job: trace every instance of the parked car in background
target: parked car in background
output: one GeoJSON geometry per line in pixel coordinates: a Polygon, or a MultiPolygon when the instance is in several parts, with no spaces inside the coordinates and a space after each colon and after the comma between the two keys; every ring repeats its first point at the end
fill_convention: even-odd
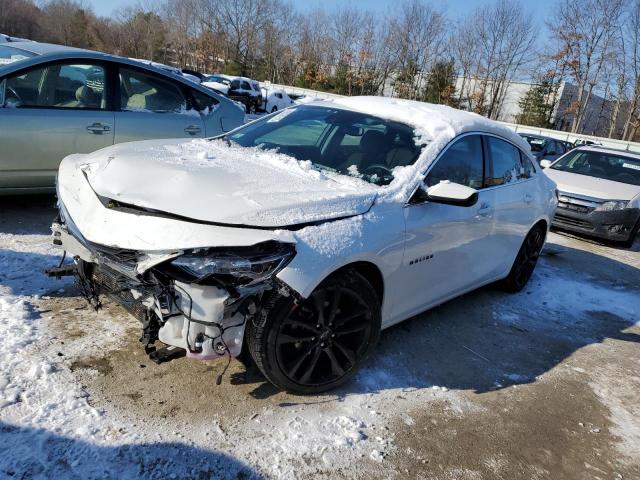
{"type": "Polygon", "coordinates": [[[554,139],[554,138],[531,134],[525,133],[518,134],[528,142],[533,154],[538,163],[544,160],[554,161],[567,151],[564,142],[554,139]]]}
{"type": "Polygon", "coordinates": [[[202,82],[203,85],[213,90],[224,94],[233,100],[240,103],[245,106],[246,113],[255,113],[263,108],[263,104],[264,98],[260,87],[259,82],[245,77],[217,74],[207,76],[206,81],[202,82]]]}
{"type": "Polygon", "coordinates": [[[41,43],[12,43],[11,47],[27,53],[23,59],[0,67],[0,193],[10,194],[27,192],[52,191],[56,172],[61,159],[72,153],[87,153],[113,144],[141,139],[214,136],[233,129],[244,122],[243,111],[230,100],[181,76],[147,63],[97,52],[41,43]]]}
{"type": "Polygon", "coordinates": [[[546,175],[558,184],[559,194],[559,202],[553,225],[562,229],[618,242],[627,247],[632,245],[640,227],[640,154],[601,147],[590,146],[577,148],[553,163],[542,162],[546,175]]]}
{"type": "Polygon", "coordinates": [[[317,98],[301,94],[289,94],[289,97],[293,100],[294,104],[300,105],[314,102],[320,100],[317,98]]]}
{"type": "Polygon", "coordinates": [[[288,95],[284,90],[278,89],[274,89],[263,87],[262,90],[264,101],[262,108],[265,111],[271,113],[288,107],[294,104],[293,100],[288,95]]]}
{"type": "Polygon", "coordinates": [[[0,43],[24,42],[32,42],[32,40],[16,37],[0,33],[0,43]]]}
{"type": "Polygon", "coordinates": [[[565,147],[565,151],[567,152],[575,148],[576,147],[574,143],[568,141],[560,140],[555,140],[564,146],[565,147]]]}
{"type": "Polygon", "coordinates": [[[216,74],[212,75],[206,75],[202,81],[203,85],[225,95],[228,93],[229,86],[232,80],[233,81],[235,77],[222,74],[216,74]]]}
{"type": "Polygon", "coordinates": [[[23,60],[37,55],[27,49],[21,48],[20,47],[21,44],[11,43],[0,43],[0,66],[23,60]]]}
{"type": "Polygon", "coordinates": [[[574,148],[577,147],[582,146],[601,145],[601,143],[594,141],[590,140],[578,139],[574,144],[574,148]]]}
{"type": "Polygon", "coordinates": [[[230,83],[227,92],[228,97],[245,105],[246,113],[255,113],[261,109],[263,101],[262,93],[258,82],[245,77],[235,77],[230,83]]]}
{"type": "Polygon", "coordinates": [[[510,129],[480,116],[439,105],[380,97],[351,97],[297,106],[254,121],[218,139],[198,141],[149,141],[115,146],[89,155],[71,155],[62,162],[58,178],[60,220],[53,224],[54,240],[75,259],[75,266],[56,271],[75,274],[94,306],[101,293],[112,295],[143,322],[143,339],[149,352],[157,340],[172,347],[151,353],[156,360],[175,355],[177,349],[192,358],[206,360],[239,356],[244,349],[266,378],[277,387],[299,393],[321,392],[348,382],[375,348],[380,330],[488,283],[498,281],[510,293],[524,289],[536,266],[556,206],[555,185],[536,165],[525,142],[510,129]]]}

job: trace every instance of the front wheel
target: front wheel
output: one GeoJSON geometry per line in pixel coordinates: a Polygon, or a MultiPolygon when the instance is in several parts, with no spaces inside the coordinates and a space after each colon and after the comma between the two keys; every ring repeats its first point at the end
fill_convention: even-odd
{"type": "Polygon", "coordinates": [[[543,225],[537,224],[528,233],[520,249],[508,275],[501,283],[502,288],[506,291],[514,293],[521,291],[526,285],[530,278],[535,268],[545,240],[546,231],[543,225]]]}
{"type": "Polygon", "coordinates": [[[306,299],[297,304],[290,298],[281,298],[271,310],[262,325],[249,322],[246,341],[253,360],[266,378],[277,387],[297,394],[309,394],[327,391],[348,382],[373,351],[378,341],[381,324],[380,303],[374,290],[368,281],[356,272],[348,272],[327,279],[306,299]]]}
{"type": "Polygon", "coordinates": [[[277,111],[278,110],[277,106],[273,106],[271,110],[271,113],[273,113],[277,111]]]}

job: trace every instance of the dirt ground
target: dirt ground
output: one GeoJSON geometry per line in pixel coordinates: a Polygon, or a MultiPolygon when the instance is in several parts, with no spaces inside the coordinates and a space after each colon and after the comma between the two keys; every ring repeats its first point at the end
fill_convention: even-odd
{"type": "MultiPolygon", "coordinates": [[[[640,241],[630,251],[552,232],[548,240],[550,254],[543,257],[529,287],[515,298],[488,286],[384,331],[373,363],[353,384],[326,395],[303,397],[279,392],[239,362],[233,360],[220,386],[214,380],[225,364],[181,359],[157,366],[146,357],[138,341],[139,324],[116,305],[108,303],[99,314],[89,309],[71,284],[59,291],[54,283],[48,295],[33,299],[34,308],[50,319],[50,347],[58,350],[60,368],[69,369],[88,394],[91,405],[128,424],[131,431],[142,428],[159,432],[159,438],[172,435],[189,444],[219,448],[238,455],[253,468],[258,478],[374,478],[463,479],[640,479],[640,312],[632,298],[640,298],[640,241]],[[367,414],[362,436],[353,445],[380,443],[381,458],[350,456],[348,462],[323,458],[323,452],[307,448],[291,455],[275,448],[269,449],[274,458],[262,458],[254,436],[264,435],[264,442],[283,443],[295,449],[318,438],[308,438],[304,423],[334,417],[347,408],[367,414]],[[96,340],[93,348],[74,348],[74,344],[101,331],[104,322],[116,322],[121,334],[117,339],[96,340]],[[301,467],[287,469],[299,460],[301,467]]],[[[17,235],[46,235],[53,213],[51,197],[25,200],[4,200],[0,216],[0,231],[17,235]]]]}

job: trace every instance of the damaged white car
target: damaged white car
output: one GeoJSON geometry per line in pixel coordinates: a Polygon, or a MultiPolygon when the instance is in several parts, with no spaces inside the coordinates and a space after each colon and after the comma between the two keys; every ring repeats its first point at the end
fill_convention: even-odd
{"type": "Polygon", "coordinates": [[[73,257],[74,264],[50,270],[51,275],[75,274],[85,296],[98,308],[103,293],[112,297],[142,322],[144,347],[157,362],[183,355],[199,359],[231,358],[246,353],[273,385],[292,392],[309,393],[331,389],[349,380],[375,347],[380,330],[487,283],[500,281],[508,291],[520,291],[533,272],[557,203],[554,183],[541,173],[523,139],[506,128],[477,115],[435,105],[386,98],[354,97],[292,107],[210,140],[146,141],[113,146],[88,155],[71,155],[62,162],[58,175],[59,218],[53,225],[54,241],[73,257]],[[156,341],[167,345],[154,351],[156,341]]]}

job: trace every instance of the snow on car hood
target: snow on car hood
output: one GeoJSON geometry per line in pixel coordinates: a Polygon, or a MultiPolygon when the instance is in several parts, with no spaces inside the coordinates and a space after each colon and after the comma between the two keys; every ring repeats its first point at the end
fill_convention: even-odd
{"type": "Polygon", "coordinates": [[[277,228],[347,217],[368,212],[375,198],[377,187],[355,178],[319,171],[309,162],[301,162],[287,156],[254,148],[230,146],[223,140],[153,140],[116,145],[86,156],[81,166],[91,187],[99,196],[125,204],[166,213],[198,221],[233,226],[277,228]]]}
{"type": "Polygon", "coordinates": [[[569,193],[573,193],[597,199],[608,200],[630,200],[639,195],[640,195],[640,186],[594,177],[558,170],[551,168],[547,168],[543,172],[556,183],[559,191],[569,193]]]}

